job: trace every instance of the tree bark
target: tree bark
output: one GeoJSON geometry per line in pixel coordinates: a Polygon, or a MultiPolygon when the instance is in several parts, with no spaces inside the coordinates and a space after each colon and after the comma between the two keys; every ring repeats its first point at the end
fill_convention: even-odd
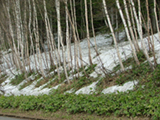
{"type": "MultiPolygon", "coordinates": [[[[130,0],[132,7],[135,19],[137,24],[138,32],[139,36],[141,40],[142,48],[144,54],[146,58],[149,63],[150,66],[153,71],[154,69],[154,67],[149,57],[147,49],[146,49],[143,37],[142,28],[141,14],[142,13],[139,13],[139,18],[141,19],[138,19],[135,7],[133,0],[130,0]]],[[[140,2],[139,0],[137,1],[140,2]]],[[[140,9],[140,7],[138,8],[140,9]]],[[[140,12],[140,10],[138,11],[140,12]]]]}
{"type": "Polygon", "coordinates": [[[113,28],[111,24],[110,18],[108,13],[106,4],[105,0],[103,0],[103,5],[106,16],[107,20],[108,20],[108,24],[111,31],[111,33],[113,37],[114,43],[117,53],[120,65],[121,66],[121,70],[124,71],[124,67],[121,59],[118,46],[116,38],[114,32],[113,28]]]}
{"type": "Polygon", "coordinates": [[[89,63],[92,65],[91,53],[90,48],[90,37],[89,33],[88,20],[88,13],[87,4],[87,0],[84,0],[85,4],[85,11],[86,25],[87,36],[88,46],[88,53],[89,63]]]}
{"type": "Polygon", "coordinates": [[[56,4],[57,16],[58,32],[58,39],[59,37],[58,41],[61,43],[62,47],[62,52],[63,62],[63,66],[66,78],[68,83],[70,83],[68,76],[66,65],[66,59],[65,54],[65,50],[63,42],[62,33],[61,35],[62,31],[61,33],[61,28],[60,15],[60,1],[58,0],[56,0],[56,4]]]}

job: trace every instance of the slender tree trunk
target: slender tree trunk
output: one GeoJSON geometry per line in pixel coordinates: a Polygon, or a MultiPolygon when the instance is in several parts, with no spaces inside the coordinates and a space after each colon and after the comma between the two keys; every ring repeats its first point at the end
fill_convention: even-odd
{"type": "Polygon", "coordinates": [[[62,32],[61,33],[61,28],[60,15],[60,1],[58,0],[56,0],[56,4],[57,16],[58,32],[58,39],[59,37],[58,42],[60,42],[62,46],[62,50],[63,64],[64,70],[66,78],[68,83],[70,83],[68,76],[66,65],[66,59],[65,54],[65,50],[63,42],[63,39],[61,34],[62,32]]]}
{"type": "MultiPolygon", "coordinates": [[[[118,14],[118,10],[116,10],[116,29],[115,27],[116,33],[115,34],[117,42],[119,42],[119,33],[118,29],[119,27],[118,14]]],[[[113,40],[113,42],[114,42],[114,41],[113,40]]]]}
{"type": "Polygon", "coordinates": [[[81,48],[77,45],[79,45],[78,36],[77,35],[75,23],[75,16],[74,18],[75,12],[74,14],[73,7],[72,0],[70,0],[71,16],[69,13],[68,8],[67,10],[69,18],[70,23],[72,28],[71,30],[71,34],[73,34],[74,44],[74,59],[75,65],[74,63],[75,67],[76,71],[77,70],[79,76],[79,61],[78,56],[79,58],[78,52],[78,48],[81,48]]]}
{"type": "Polygon", "coordinates": [[[80,59],[81,67],[83,67],[83,63],[82,58],[83,60],[82,55],[82,54],[81,50],[82,52],[80,44],[80,39],[77,27],[76,13],[75,0],[73,0],[73,6],[74,10],[73,8],[74,12],[74,19],[73,17],[74,20],[76,33],[78,42],[77,44],[79,49],[79,53],[80,59]]]}
{"type": "MultiPolygon", "coordinates": [[[[51,40],[49,27],[50,25],[48,16],[46,6],[46,2],[47,1],[43,0],[44,10],[44,18],[46,30],[47,41],[48,45],[47,43],[49,51],[50,62],[50,66],[54,66],[54,59],[52,54],[53,50],[53,44],[51,44],[52,41],[51,40]]],[[[52,32],[51,31],[51,33],[52,33],[52,32]]]]}
{"type": "Polygon", "coordinates": [[[133,12],[132,7],[130,1],[131,0],[129,0],[129,4],[131,15],[132,23],[134,31],[135,39],[137,43],[138,44],[137,40],[138,42],[138,39],[137,32],[135,24],[133,12]]]}
{"type": "MultiPolygon", "coordinates": [[[[141,14],[142,13],[138,13],[140,14],[139,18],[141,19],[138,19],[137,14],[135,8],[135,6],[133,0],[130,0],[132,7],[134,15],[137,25],[139,37],[140,37],[142,45],[142,49],[144,54],[146,58],[149,63],[150,66],[153,71],[154,69],[154,67],[149,57],[147,49],[146,49],[143,37],[142,28],[141,14]]],[[[141,2],[139,0],[137,1],[141,2]]]]}
{"type": "Polygon", "coordinates": [[[150,37],[150,29],[151,25],[150,24],[150,20],[149,9],[148,0],[146,0],[146,4],[147,14],[147,27],[148,37],[148,41],[149,51],[153,51],[151,49],[151,41],[149,35],[150,37]]]}
{"type": "Polygon", "coordinates": [[[38,60],[40,67],[39,68],[44,79],[45,79],[45,75],[42,65],[42,58],[40,49],[39,40],[39,35],[38,26],[37,13],[36,9],[35,2],[36,1],[32,0],[33,4],[33,31],[35,36],[36,46],[36,52],[38,59],[38,60]]]}
{"type": "Polygon", "coordinates": [[[69,29],[68,16],[67,10],[68,0],[66,0],[65,3],[66,19],[66,36],[67,50],[67,57],[68,59],[69,71],[72,67],[72,63],[71,50],[71,40],[69,36],[69,29]]]}
{"type": "MultiPolygon", "coordinates": [[[[24,1],[24,12],[23,25],[23,30],[25,42],[23,43],[25,44],[24,47],[25,48],[24,51],[25,65],[29,65],[27,64],[26,64],[28,60],[31,61],[27,58],[29,58],[28,43],[28,38],[27,25],[27,1],[24,1]],[[27,61],[26,62],[26,60],[27,60],[27,61]]],[[[29,72],[27,71],[31,72],[31,69],[25,71],[29,72]]],[[[29,61],[29,63],[30,63],[30,62],[29,61]]],[[[29,66],[30,68],[30,65],[29,66]]]]}
{"type": "MultiPolygon", "coordinates": [[[[111,18],[111,23],[113,27],[115,23],[114,14],[114,10],[112,6],[110,12],[112,13],[110,14],[111,18]]],[[[114,44],[114,41],[112,37],[112,44],[114,44]]],[[[114,28],[113,28],[114,30],[116,29],[114,28]]],[[[116,34],[115,33],[115,35],[116,35],[116,34]]]]}
{"type": "Polygon", "coordinates": [[[62,31],[60,29],[60,18],[59,20],[60,16],[60,1],[59,0],[55,0],[56,11],[57,15],[57,21],[58,27],[57,25],[58,31],[58,58],[61,64],[60,48],[60,45],[62,37],[62,31]]]}
{"type": "MultiPolygon", "coordinates": [[[[74,15],[73,11],[73,7],[72,0],[70,0],[70,5],[71,11],[70,22],[73,30],[72,33],[73,31],[74,41],[74,57],[75,65],[75,69],[76,67],[78,72],[79,70],[79,66],[78,53],[78,40],[76,32],[75,23],[74,15]],[[74,29],[73,27],[74,25],[74,29]],[[75,32],[75,36],[74,34],[75,32]],[[74,32],[74,30],[75,30],[75,31],[74,32]]],[[[69,11],[68,14],[69,16],[69,11]]]]}
{"type": "Polygon", "coordinates": [[[119,61],[121,68],[122,71],[124,71],[124,67],[121,59],[118,46],[116,38],[114,32],[113,28],[111,24],[110,18],[108,13],[106,4],[105,0],[103,0],[103,5],[106,16],[106,17],[108,21],[109,27],[111,31],[113,37],[114,43],[117,53],[119,61]]]}
{"type": "MultiPolygon", "coordinates": [[[[43,0],[45,15],[45,22],[47,34],[47,40],[49,44],[48,43],[48,48],[49,46],[51,50],[50,53],[50,58],[52,55],[52,60],[54,60],[55,57],[56,64],[55,62],[55,65],[57,70],[58,76],[59,81],[61,79],[60,72],[58,66],[59,63],[60,65],[60,61],[58,61],[58,59],[56,55],[58,55],[55,53],[58,53],[54,40],[51,27],[49,26],[51,26],[49,21],[46,7],[46,3],[45,0],[43,0]],[[54,50],[54,54],[53,52],[54,50]],[[54,58],[53,57],[54,55],[54,58]]],[[[50,61],[50,62],[54,62],[55,61],[50,61]]]]}
{"type": "Polygon", "coordinates": [[[157,5],[156,0],[154,0],[154,10],[156,22],[157,31],[159,36],[159,41],[160,39],[160,33],[158,21],[157,11],[157,7],[156,9],[157,5]]]}
{"type": "Polygon", "coordinates": [[[20,59],[18,54],[17,49],[15,42],[13,31],[11,20],[10,15],[9,4],[10,4],[9,0],[6,1],[7,6],[7,8],[6,6],[7,12],[9,14],[7,14],[9,22],[9,27],[10,35],[12,40],[13,48],[14,48],[13,51],[13,60],[17,68],[20,69],[20,65],[21,67],[20,63],[20,59]]]}
{"type": "Polygon", "coordinates": [[[26,74],[25,66],[24,59],[24,36],[22,23],[21,14],[20,6],[20,2],[21,1],[17,0],[15,2],[15,10],[16,20],[17,34],[17,40],[20,46],[19,47],[20,49],[19,50],[21,51],[19,55],[21,55],[22,59],[23,66],[21,63],[21,71],[26,74]]]}
{"type": "Polygon", "coordinates": [[[90,48],[90,37],[89,33],[88,20],[88,13],[87,4],[87,0],[84,0],[85,4],[85,11],[86,25],[87,36],[88,46],[88,53],[89,63],[92,65],[91,53],[90,48]]]}
{"type": "MultiPolygon", "coordinates": [[[[29,8],[29,20],[28,27],[29,35],[30,45],[31,43],[30,48],[30,55],[34,54],[33,55],[34,57],[34,61],[35,69],[32,70],[36,71],[37,69],[37,63],[35,53],[34,47],[32,33],[31,31],[32,27],[31,29],[32,17],[32,13],[31,2],[32,1],[28,0],[29,8]]],[[[31,69],[32,69],[32,68],[31,67],[31,69]]]]}
{"type": "Polygon", "coordinates": [[[124,27],[125,27],[126,34],[131,46],[131,47],[135,61],[136,61],[137,65],[140,65],[136,52],[133,46],[133,44],[130,37],[129,31],[127,27],[127,26],[123,13],[119,4],[119,0],[116,0],[117,6],[122,19],[124,27]]]}
{"type": "Polygon", "coordinates": [[[98,56],[98,51],[97,46],[95,32],[94,27],[93,18],[92,5],[92,0],[90,0],[90,8],[91,20],[92,30],[95,44],[95,50],[97,51],[96,53],[98,56]]]}
{"type": "Polygon", "coordinates": [[[135,48],[138,53],[139,51],[139,47],[134,35],[132,26],[131,21],[129,15],[128,8],[126,2],[126,0],[123,0],[124,6],[125,6],[125,10],[126,14],[129,27],[130,32],[134,45],[135,48]]]}

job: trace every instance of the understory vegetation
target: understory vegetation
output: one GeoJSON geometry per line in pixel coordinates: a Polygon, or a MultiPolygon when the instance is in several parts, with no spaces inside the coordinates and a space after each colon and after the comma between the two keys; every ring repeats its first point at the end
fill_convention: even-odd
{"type": "MultiPolygon", "coordinates": [[[[7,109],[5,108],[19,109],[17,110],[30,111],[34,110],[38,111],[41,110],[45,112],[52,112],[61,111],[72,114],[81,113],[93,114],[109,116],[112,115],[120,117],[120,116],[135,117],[135,116],[148,117],[156,120],[160,119],[160,102],[159,104],[160,96],[160,66],[159,64],[156,66],[154,71],[151,70],[148,63],[142,55],[140,55],[142,60],[140,66],[137,66],[134,61],[133,58],[129,58],[124,61],[126,65],[130,63],[131,68],[123,72],[119,72],[113,75],[110,75],[110,81],[106,82],[105,78],[101,78],[101,79],[97,85],[97,91],[91,95],[86,95],[78,94],[80,95],[70,94],[64,94],[64,91],[74,88],[76,90],[86,85],[88,85],[94,81],[96,81],[101,77],[94,78],[94,79],[84,74],[90,74],[95,70],[96,65],[86,67],[85,71],[79,71],[82,72],[82,76],[76,79],[71,80],[74,81],[70,84],[63,85],[56,90],[51,91],[50,95],[28,96],[10,96],[8,97],[4,96],[0,96],[0,108],[7,109]],[[139,84],[135,88],[133,91],[129,91],[124,93],[118,92],[118,94],[114,93],[105,95],[101,93],[102,88],[106,88],[111,83],[117,84],[122,84],[130,80],[139,80],[139,84]]],[[[118,65],[113,69],[119,70],[118,65]]],[[[40,78],[38,75],[35,79],[40,78]]]]}
{"type": "Polygon", "coordinates": [[[80,113],[84,113],[102,115],[110,116],[111,114],[117,116],[129,116],[127,117],[133,116],[131,117],[140,116],[145,116],[153,118],[158,120],[160,117],[160,103],[159,105],[160,93],[159,95],[160,88],[158,84],[159,82],[155,76],[160,73],[160,71],[159,73],[160,67],[157,68],[159,69],[152,73],[154,79],[148,78],[150,79],[147,79],[144,87],[140,86],[134,91],[129,91],[126,93],[112,94],[102,95],[104,94],[96,95],[98,94],[89,95],[85,95],[79,94],[81,95],[69,94],[42,95],[38,96],[11,96],[7,97],[3,96],[0,97],[0,108],[6,108],[19,109],[24,111],[41,110],[45,111],[46,112],[54,112],[60,110],[64,111],[71,114],[80,113]]]}

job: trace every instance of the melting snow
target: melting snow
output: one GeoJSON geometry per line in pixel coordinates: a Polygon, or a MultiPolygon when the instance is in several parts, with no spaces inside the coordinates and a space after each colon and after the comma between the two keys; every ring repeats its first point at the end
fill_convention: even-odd
{"type": "Polygon", "coordinates": [[[102,93],[106,94],[113,93],[117,93],[119,91],[120,92],[124,92],[129,90],[133,90],[134,86],[138,84],[138,81],[130,81],[126,83],[122,86],[118,86],[118,85],[110,87],[107,88],[102,91],[102,93]]]}
{"type": "MultiPolygon", "coordinates": [[[[44,87],[47,83],[43,85],[38,88],[35,88],[35,86],[38,81],[39,80],[35,81],[30,85],[21,90],[19,90],[20,85],[25,84],[26,81],[24,81],[17,86],[14,86],[9,83],[12,78],[15,76],[11,73],[17,74],[19,73],[15,68],[10,58],[12,57],[11,53],[7,52],[3,52],[3,57],[1,66],[3,73],[7,73],[8,77],[9,76],[6,80],[6,81],[1,84],[1,89],[5,91],[5,95],[12,95],[10,94],[18,95],[22,95],[20,94],[27,95],[28,95],[48,94],[50,90],[55,89],[56,89],[62,84],[60,84],[49,89],[50,88],[44,88],[44,87]]],[[[116,66],[118,59],[115,48],[111,45],[112,39],[108,34],[104,34],[106,35],[97,35],[96,38],[97,45],[99,54],[101,55],[97,56],[94,48],[93,48],[95,45],[94,41],[94,37],[89,40],[91,41],[93,45],[91,48],[91,55],[93,59],[93,64],[97,64],[96,69],[95,67],[96,72],[94,72],[89,76],[96,77],[97,77],[97,74],[103,74],[102,70],[101,72],[102,67],[102,63],[107,70],[112,70],[114,66],[116,66]]],[[[138,80],[133,82],[128,82],[121,86],[116,85],[103,90],[102,93],[106,94],[109,93],[117,92],[118,91],[123,92],[128,90],[132,90],[134,87],[134,85],[138,84],[138,80]]],[[[121,59],[125,59],[131,56],[131,49],[129,43],[130,42],[123,42],[119,44],[119,48],[121,59]]],[[[85,38],[80,44],[82,51],[82,57],[85,65],[89,64],[87,40],[85,38]]],[[[95,92],[96,85],[98,81],[94,82],[90,85],[80,89],[79,90],[74,93],[76,94],[89,94],[95,92]]],[[[157,62],[160,63],[160,51],[159,53],[160,47],[160,43],[157,38],[158,38],[158,33],[154,35],[155,40],[154,40],[157,62]]],[[[45,69],[51,68],[50,67],[50,61],[48,60],[43,59],[46,55],[49,59],[49,53],[44,54],[43,52],[42,54],[42,62],[41,66],[45,69]]],[[[30,56],[31,64],[31,69],[36,70],[36,66],[39,69],[36,65],[37,64],[41,65],[40,64],[37,59],[37,55],[33,56],[34,55],[30,56]],[[35,64],[35,60],[36,58],[36,62],[35,64]]],[[[75,65],[74,61],[74,45],[71,46],[72,51],[73,61],[73,66],[75,65]]],[[[124,32],[123,32],[121,33],[120,34],[120,38],[124,38],[124,32]]],[[[73,92],[73,89],[67,92],[73,92]]],[[[140,46],[141,46],[141,42],[138,42],[140,46]]],[[[27,70],[30,67],[26,66],[27,70]]],[[[61,57],[62,56],[62,52],[60,52],[61,57]]],[[[126,68],[130,70],[130,67],[126,68]]],[[[71,75],[69,79],[72,79],[71,75]]],[[[147,41],[146,37],[144,40],[147,41]]],[[[146,46],[148,46],[146,41],[146,46]]],[[[77,76],[77,75],[78,74],[74,75],[77,76]]]]}
{"type": "Polygon", "coordinates": [[[96,85],[99,81],[95,82],[94,82],[90,85],[82,88],[75,92],[75,94],[92,94],[94,91],[95,93],[96,85]]]}

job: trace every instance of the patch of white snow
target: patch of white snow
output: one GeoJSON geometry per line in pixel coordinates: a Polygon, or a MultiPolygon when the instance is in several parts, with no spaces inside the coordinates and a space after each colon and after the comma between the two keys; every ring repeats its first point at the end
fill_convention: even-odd
{"type": "Polygon", "coordinates": [[[90,85],[82,88],[75,92],[75,94],[78,94],[76,95],[81,94],[92,94],[94,91],[95,93],[96,85],[99,81],[95,81],[97,82],[94,82],[90,85]]]}
{"type": "Polygon", "coordinates": [[[116,93],[119,91],[120,92],[125,92],[129,90],[133,90],[134,86],[138,84],[138,81],[130,81],[126,83],[122,86],[117,85],[110,87],[107,88],[102,91],[103,94],[116,93]]]}

